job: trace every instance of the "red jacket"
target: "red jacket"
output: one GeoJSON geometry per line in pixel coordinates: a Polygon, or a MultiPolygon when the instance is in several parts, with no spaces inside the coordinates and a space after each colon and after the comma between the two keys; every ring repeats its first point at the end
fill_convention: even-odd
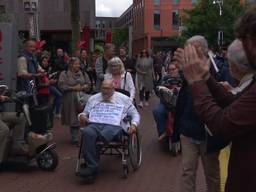
{"type": "Polygon", "coordinates": [[[225,192],[256,192],[256,81],[254,80],[248,87],[244,89],[240,96],[236,96],[226,91],[222,86],[218,84],[211,78],[206,82],[202,81],[196,82],[191,85],[192,94],[194,99],[194,103],[196,110],[213,134],[221,136],[232,141],[232,145],[231,150],[228,171],[228,177],[225,192]]]}
{"type": "Polygon", "coordinates": [[[50,94],[49,87],[49,79],[47,75],[46,75],[42,77],[41,77],[38,84],[38,90],[37,88],[38,94],[43,95],[48,95],[50,94]]]}

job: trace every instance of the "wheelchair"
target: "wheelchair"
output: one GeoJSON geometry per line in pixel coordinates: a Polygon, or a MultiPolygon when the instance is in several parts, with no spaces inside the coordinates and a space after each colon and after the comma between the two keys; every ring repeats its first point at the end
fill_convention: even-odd
{"type": "MultiPolygon", "coordinates": [[[[137,129],[136,133],[129,135],[124,131],[122,133],[120,138],[116,139],[115,139],[111,142],[107,144],[105,144],[102,140],[98,139],[97,139],[96,143],[96,147],[98,152],[99,157],[102,155],[113,156],[117,156],[121,158],[121,161],[123,173],[123,178],[127,178],[129,173],[130,167],[135,171],[140,167],[142,160],[142,149],[141,136],[139,130],[137,129]]],[[[84,166],[86,166],[86,162],[84,160],[82,155],[83,147],[83,139],[82,134],[79,135],[81,135],[80,145],[78,154],[78,158],[76,164],[76,171],[75,169],[76,176],[80,176],[80,168],[84,166]]],[[[83,133],[82,132],[84,128],[80,128],[80,133],[83,133]]]]}

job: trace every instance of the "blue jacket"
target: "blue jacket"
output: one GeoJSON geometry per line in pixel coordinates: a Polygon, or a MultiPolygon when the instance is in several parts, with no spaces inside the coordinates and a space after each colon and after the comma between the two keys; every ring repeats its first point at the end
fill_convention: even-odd
{"type": "Polygon", "coordinates": [[[179,132],[183,135],[199,141],[204,141],[205,139],[205,131],[204,124],[200,119],[195,110],[192,96],[190,93],[189,87],[185,84],[181,89],[179,93],[179,96],[176,108],[176,125],[179,129],[179,132]]]}
{"type": "MultiPolygon", "coordinates": [[[[19,57],[25,57],[27,62],[27,67],[28,73],[36,74],[37,72],[38,67],[38,63],[36,57],[24,51],[24,52],[19,55],[19,57]]],[[[17,79],[17,91],[27,91],[27,93],[30,88],[29,80],[30,82],[30,80],[25,78],[19,77],[17,79]]]]}

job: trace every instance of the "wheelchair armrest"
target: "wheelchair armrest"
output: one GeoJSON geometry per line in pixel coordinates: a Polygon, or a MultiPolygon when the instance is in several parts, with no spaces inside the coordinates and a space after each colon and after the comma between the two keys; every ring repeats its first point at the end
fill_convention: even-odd
{"type": "Polygon", "coordinates": [[[131,116],[127,115],[128,116],[124,117],[123,121],[126,123],[131,122],[132,118],[131,116]]]}

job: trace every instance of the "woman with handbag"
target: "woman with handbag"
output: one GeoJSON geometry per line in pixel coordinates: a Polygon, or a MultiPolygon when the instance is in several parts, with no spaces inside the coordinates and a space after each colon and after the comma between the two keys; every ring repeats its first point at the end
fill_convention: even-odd
{"type": "Polygon", "coordinates": [[[124,94],[128,96],[133,102],[135,99],[135,87],[133,81],[132,76],[130,72],[125,71],[124,65],[122,61],[119,57],[115,57],[110,60],[109,59],[108,66],[106,72],[105,76],[104,74],[104,79],[112,79],[114,83],[115,89],[115,90],[124,94]]]}
{"type": "Polygon", "coordinates": [[[80,70],[80,59],[76,57],[72,57],[69,62],[68,66],[68,70],[66,71],[61,72],[59,79],[58,85],[61,90],[63,93],[63,100],[61,114],[61,121],[63,125],[66,125],[70,127],[71,138],[71,142],[74,146],[78,144],[78,134],[79,122],[77,116],[77,115],[85,103],[87,101],[82,101],[80,100],[87,97],[84,97],[86,94],[90,89],[91,84],[88,75],[80,70]]]}

